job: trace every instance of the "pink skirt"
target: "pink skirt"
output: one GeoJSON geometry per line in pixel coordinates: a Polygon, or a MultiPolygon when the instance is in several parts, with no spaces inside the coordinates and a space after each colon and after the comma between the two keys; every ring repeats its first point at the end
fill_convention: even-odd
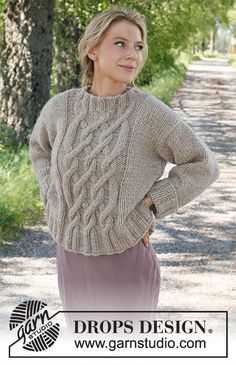
{"type": "MultiPolygon", "coordinates": [[[[114,310],[133,311],[153,311],[157,309],[161,278],[160,273],[160,264],[154,249],[150,242],[148,248],[144,244],[142,237],[137,244],[121,253],[110,255],[88,256],[78,253],[70,252],[64,249],[61,245],[57,245],[57,255],[56,260],[59,291],[62,303],[63,311],[81,311],[85,310],[96,311],[114,310]]],[[[67,325],[69,320],[69,315],[65,314],[67,325]]]]}

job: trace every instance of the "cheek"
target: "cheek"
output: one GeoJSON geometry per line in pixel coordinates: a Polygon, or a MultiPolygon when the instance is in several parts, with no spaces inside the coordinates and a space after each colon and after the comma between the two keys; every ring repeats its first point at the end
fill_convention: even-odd
{"type": "Polygon", "coordinates": [[[139,54],[138,52],[138,59],[139,63],[142,63],[144,58],[144,56],[141,51],[139,54]]]}
{"type": "Polygon", "coordinates": [[[118,48],[120,47],[115,46],[113,47],[112,47],[108,50],[110,57],[111,60],[116,60],[120,58],[120,56],[121,58],[123,54],[122,49],[118,48]]]}
{"type": "Polygon", "coordinates": [[[113,68],[115,63],[120,60],[122,56],[122,52],[119,49],[111,47],[109,49],[108,47],[101,52],[102,57],[100,57],[100,67],[105,68],[108,70],[109,69],[113,68]]]}

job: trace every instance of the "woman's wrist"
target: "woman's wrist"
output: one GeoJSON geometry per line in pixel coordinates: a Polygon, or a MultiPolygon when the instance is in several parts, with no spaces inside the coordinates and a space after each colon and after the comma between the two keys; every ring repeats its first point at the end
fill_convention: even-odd
{"type": "Polygon", "coordinates": [[[153,201],[151,197],[147,195],[145,195],[145,201],[147,204],[149,208],[149,209],[153,211],[154,215],[156,214],[156,209],[153,201]]]}
{"type": "Polygon", "coordinates": [[[152,201],[151,197],[150,197],[146,195],[145,197],[145,201],[147,204],[149,208],[153,205],[153,201],[152,201]]]}

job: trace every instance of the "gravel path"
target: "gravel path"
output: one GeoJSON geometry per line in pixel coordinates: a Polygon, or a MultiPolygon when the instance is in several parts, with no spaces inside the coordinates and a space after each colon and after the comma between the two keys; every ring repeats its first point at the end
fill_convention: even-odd
{"type": "MultiPolygon", "coordinates": [[[[235,324],[236,316],[235,308],[236,298],[234,287],[236,267],[235,262],[235,217],[236,184],[232,182],[236,171],[236,128],[236,72],[230,67],[226,58],[206,59],[194,62],[189,67],[185,81],[174,97],[171,105],[183,118],[203,139],[215,153],[220,165],[221,173],[220,178],[196,199],[175,213],[155,223],[155,231],[150,238],[160,260],[162,275],[162,282],[159,303],[159,310],[229,310],[230,332],[235,324]]],[[[45,221],[38,227],[26,227],[25,233],[20,242],[5,242],[0,246],[1,280],[1,309],[0,326],[3,331],[7,331],[9,316],[14,307],[23,300],[32,299],[42,300],[47,303],[51,313],[61,308],[57,284],[55,261],[55,246],[47,231],[47,226],[45,221]]],[[[173,165],[168,164],[164,177],[173,165]]]]}

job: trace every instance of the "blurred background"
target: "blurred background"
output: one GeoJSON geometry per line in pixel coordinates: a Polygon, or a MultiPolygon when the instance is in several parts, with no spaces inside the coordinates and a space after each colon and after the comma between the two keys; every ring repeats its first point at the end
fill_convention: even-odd
{"type": "Polygon", "coordinates": [[[162,0],[143,1],[131,0],[127,1],[67,0],[0,0],[0,46],[1,50],[0,67],[0,89],[1,95],[0,104],[1,108],[0,117],[0,240],[10,240],[17,237],[25,225],[33,225],[43,219],[43,206],[39,196],[39,189],[32,170],[28,155],[28,138],[42,107],[51,96],[70,88],[79,87],[80,65],[75,55],[75,46],[91,17],[113,5],[119,5],[138,10],[145,16],[148,30],[149,57],[141,73],[135,81],[136,86],[151,93],[169,105],[174,94],[184,81],[189,64],[195,60],[200,60],[206,57],[227,57],[229,64],[236,68],[236,0],[172,0],[168,1],[162,0]]]}

